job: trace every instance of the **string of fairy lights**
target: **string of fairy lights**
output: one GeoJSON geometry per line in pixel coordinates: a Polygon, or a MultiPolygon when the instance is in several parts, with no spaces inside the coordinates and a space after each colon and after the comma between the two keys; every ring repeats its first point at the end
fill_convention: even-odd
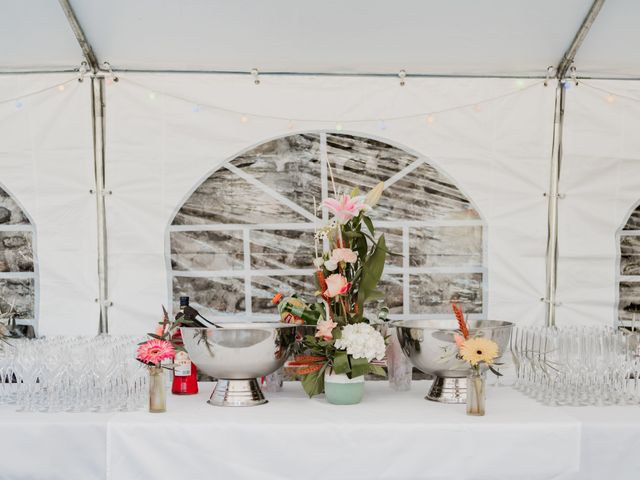
{"type": "Polygon", "coordinates": [[[56,82],[56,83],[43,88],[16,96],[4,99],[0,99],[0,105],[13,105],[14,110],[23,110],[28,104],[28,100],[33,97],[38,96],[46,92],[55,91],[62,93],[67,89],[69,85],[73,84],[79,81],[79,77],[75,76],[62,82],[56,82]]]}
{"type": "MultiPolygon", "coordinates": [[[[371,117],[339,120],[324,118],[312,118],[290,117],[238,110],[205,102],[186,96],[164,91],[160,91],[149,86],[131,79],[111,75],[106,78],[106,84],[110,87],[117,85],[119,80],[137,87],[143,91],[149,101],[153,102],[163,97],[178,100],[191,105],[191,111],[196,114],[205,111],[212,111],[225,113],[236,119],[241,125],[245,125],[256,119],[284,122],[290,131],[305,124],[326,124],[339,132],[350,125],[376,123],[378,130],[385,130],[391,122],[402,120],[422,119],[426,125],[433,125],[440,115],[450,112],[468,109],[478,113],[483,112],[483,105],[505,98],[514,96],[547,82],[537,81],[528,84],[523,80],[516,80],[513,87],[504,93],[462,104],[430,111],[423,111],[404,115],[371,117]]],[[[83,81],[85,75],[81,75],[29,92],[7,98],[0,99],[0,106],[12,106],[16,110],[22,110],[28,107],[30,98],[52,91],[63,93],[74,83],[83,81]]],[[[585,87],[598,92],[606,104],[613,105],[619,99],[640,103],[640,95],[636,97],[614,89],[604,88],[583,80],[575,81],[563,81],[564,89],[585,87]]]]}
{"type": "MultiPolygon", "coordinates": [[[[521,79],[515,81],[513,87],[504,93],[449,107],[428,111],[424,111],[402,115],[344,119],[340,120],[331,119],[275,115],[238,110],[209,103],[182,95],[158,90],[134,80],[120,77],[122,83],[134,85],[146,94],[148,100],[153,102],[163,97],[180,101],[191,106],[191,112],[198,113],[208,110],[227,114],[236,119],[242,125],[247,125],[253,120],[267,120],[283,122],[289,131],[298,127],[302,127],[306,124],[325,125],[337,131],[341,131],[351,125],[375,124],[379,130],[385,130],[391,122],[416,119],[421,120],[427,125],[433,125],[440,115],[450,112],[468,109],[478,113],[482,112],[484,105],[498,100],[517,95],[545,83],[542,79],[528,84],[521,79]]],[[[113,80],[109,85],[114,85],[113,80]]]]}

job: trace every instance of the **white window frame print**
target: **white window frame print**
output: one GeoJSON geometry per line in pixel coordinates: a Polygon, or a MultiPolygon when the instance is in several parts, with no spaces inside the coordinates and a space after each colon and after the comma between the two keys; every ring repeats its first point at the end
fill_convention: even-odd
{"type": "Polygon", "coordinates": [[[616,328],[631,328],[640,329],[640,311],[636,317],[637,324],[633,325],[633,321],[626,321],[621,319],[621,287],[622,283],[636,283],[640,284],[640,275],[622,275],[622,243],[623,237],[640,236],[640,229],[634,230],[624,230],[636,211],[640,211],[640,200],[629,210],[621,226],[616,233],[617,255],[616,265],[615,302],[614,324],[616,328]]]}
{"type": "MultiPolygon", "coordinates": [[[[325,130],[309,130],[280,135],[258,142],[230,157],[205,174],[182,199],[171,215],[165,234],[165,260],[167,267],[168,304],[174,311],[177,300],[173,292],[174,277],[198,278],[241,278],[244,282],[244,295],[245,311],[231,313],[225,312],[207,316],[208,320],[219,321],[238,319],[250,321],[274,320],[278,318],[275,309],[273,314],[252,311],[252,277],[312,276],[315,268],[257,269],[251,267],[251,231],[256,230],[312,230],[322,227],[329,219],[328,211],[323,208],[321,219],[231,163],[256,148],[275,140],[298,135],[318,135],[320,139],[320,158],[322,197],[333,196],[328,166],[327,135],[342,135],[380,142],[416,157],[414,162],[385,180],[385,189],[409,175],[424,163],[434,169],[461,193],[478,215],[478,219],[460,220],[429,220],[417,221],[407,220],[387,221],[373,220],[376,228],[393,228],[402,229],[403,267],[385,265],[384,275],[402,275],[403,295],[403,313],[390,313],[389,320],[427,319],[449,319],[452,315],[447,313],[411,313],[410,308],[411,293],[410,274],[458,273],[482,273],[482,311],[468,315],[469,320],[486,319],[488,307],[487,226],[480,211],[472,200],[437,163],[414,151],[389,140],[359,132],[325,130]],[[307,218],[308,223],[201,224],[173,225],[175,218],[192,194],[210,177],[223,167],[257,187],[271,197],[277,199],[284,205],[307,218]],[[482,261],[480,266],[438,267],[413,267],[409,266],[410,227],[448,227],[481,227],[481,255],[482,261]],[[242,232],[243,244],[243,268],[230,270],[172,270],[171,232],[201,232],[205,231],[242,232]]],[[[297,292],[311,302],[313,292],[297,292]]]]}
{"type": "MultiPolygon", "coordinates": [[[[4,184],[0,183],[0,187],[17,206],[22,214],[29,223],[14,224],[10,225],[0,224],[0,232],[15,232],[19,233],[26,232],[30,233],[31,237],[31,250],[33,265],[33,272],[0,272],[0,280],[11,279],[33,279],[33,304],[32,308],[33,314],[33,318],[26,318],[18,317],[16,321],[17,325],[32,325],[37,332],[39,313],[39,264],[37,256],[37,238],[35,222],[21,203],[4,184]]],[[[11,299],[5,299],[6,303],[11,304],[11,299]]]]}

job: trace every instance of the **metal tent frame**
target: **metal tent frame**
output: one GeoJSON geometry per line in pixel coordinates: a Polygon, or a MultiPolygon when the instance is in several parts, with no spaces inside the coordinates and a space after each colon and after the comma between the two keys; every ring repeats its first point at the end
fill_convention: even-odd
{"type": "MultiPolygon", "coordinates": [[[[99,333],[109,332],[108,310],[111,305],[108,286],[107,233],[105,196],[109,193],[106,188],[105,161],[105,116],[106,108],[104,91],[106,77],[113,77],[119,72],[152,73],[216,74],[231,74],[246,75],[252,72],[212,70],[111,69],[109,63],[98,59],[73,9],[69,0],[59,0],[60,6],[81,49],[87,65],[90,70],[93,125],[94,176],[98,227],[98,265],[99,297],[96,301],[100,304],[99,333]]],[[[546,279],[545,298],[540,299],[546,303],[546,325],[555,325],[557,301],[556,297],[558,260],[558,200],[563,197],[559,192],[562,157],[563,128],[565,104],[565,81],[591,77],[577,77],[573,64],[575,58],[604,4],[605,0],[594,0],[580,27],[557,65],[549,67],[548,72],[554,72],[553,77],[558,81],[556,88],[552,150],[550,158],[550,180],[547,194],[548,206],[548,228],[546,258],[546,279]]],[[[369,77],[393,77],[397,75],[385,73],[353,73],[349,74],[329,72],[304,73],[291,71],[285,72],[261,72],[260,76],[346,76],[369,77]]],[[[412,77],[451,78],[544,78],[548,80],[550,76],[494,75],[440,75],[418,74],[412,77]]],[[[44,69],[1,73],[25,74],[70,72],[68,69],[44,69]]]]}

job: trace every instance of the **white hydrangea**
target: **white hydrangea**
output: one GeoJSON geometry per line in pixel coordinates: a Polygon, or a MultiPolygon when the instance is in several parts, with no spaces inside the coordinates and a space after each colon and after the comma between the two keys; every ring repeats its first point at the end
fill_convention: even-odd
{"type": "Polygon", "coordinates": [[[341,338],[335,341],[335,346],[337,349],[344,350],[355,359],[360,358],[365,358],[369,361],[376,359],[381,360],[384,358],[386,349],[384,338],[379,332],[370,325],[365,323],[358,323],[356,324],[349,324],[342,328],[342,333],[341,338]]]}

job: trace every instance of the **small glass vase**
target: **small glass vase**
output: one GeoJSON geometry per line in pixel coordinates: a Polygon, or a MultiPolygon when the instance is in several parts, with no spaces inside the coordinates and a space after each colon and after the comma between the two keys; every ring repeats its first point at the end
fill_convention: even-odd
{"type": "Polygon", "coordinates": [[[407,356],[403,353],[397,337],[397,329],[391,329],[393,330],[389,336],[389,343],[386,350],[388,377],[391,388],[397,391],[408,391],[411,387],[413,367],[407,356]]]}
{"type": "Polygon", "coordinates": [[[261,378],[260,380],[261,388],[263,392],[271,393],[278,392],[282,391],[283,387],[284,377],[284,367],[281,368],[270,374],[261,378]]]}
{"type": "Polygon", "coordinates": [[[159,413],[166,412],[166,398],[167,394],[164,381],[164,373],[162,367],[149,366],[149,413],[159,413]]]}
{"type": "Polygon", "coordinates": [[[325,385],[325,398],[329,403],[337,405],[351,405],[360,403],[364,395],[365,376],[360,376],[349,379],[346,374],[336,374],[327,370],[325,373],[324,387],[325,385]]]}
{"type": "Polygon", "coordinates": [[[476,416],[485,416],[485,402],[486,380],[486,376],[485,372],[480,372],[473,369],[467,376],[467,415],[476,416]]]}

